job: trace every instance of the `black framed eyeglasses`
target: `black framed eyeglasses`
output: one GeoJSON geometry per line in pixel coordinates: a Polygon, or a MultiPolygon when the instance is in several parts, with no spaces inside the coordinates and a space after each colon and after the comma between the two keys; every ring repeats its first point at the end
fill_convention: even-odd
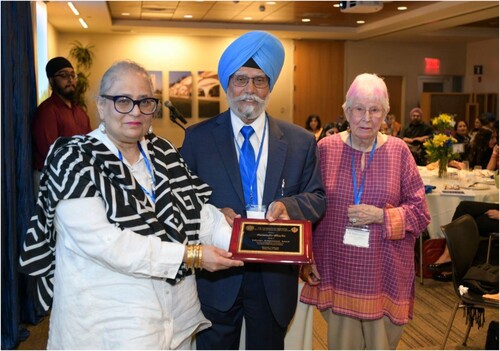
{"type": "Polygon", "coordinates": [[[76,80],[77,76],[73,71],[72,73],[62,72],[64,73],[54,74],[54,77],[59,77],[66,80],[70,79],[70,78],[74,80],[75,78],[76,80]]]}
{"type": "Polygon", "coordinates": [[[136,104],[139,108],[139,109],[142,114],[149,115],[153,114],[156,110],[160,99],[152,98],[145,98],[138,100],[134,100],[127,96],[120,95],[116,96],[106,95],[100,95],[104,98],[113,101],[115,110],[119,113],[124,114],[130,113],[134,108],[136,104]]]}
{"type": "Polygon", "coordinates": [[[243,75],[233,75],[232,77],[232,81],[235,86],[240,87],[245,87],[249,82],[251,80],[256,88],[264,88],[268,87],[269,83],[268,77],[266,76],[262,76],[250,77],[243,75]]]}

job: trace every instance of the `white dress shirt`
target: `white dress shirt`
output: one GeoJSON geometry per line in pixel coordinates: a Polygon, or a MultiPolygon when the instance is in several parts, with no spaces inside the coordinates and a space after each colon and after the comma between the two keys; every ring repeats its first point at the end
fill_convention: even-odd
{"type": "MultiPolygon", "coordinates": [[[[262,203],[268,157],[269,131],[269,124],[267,120],[265,112],[264,112],[249,125],[253,127],[255,132],[250,136],[250,141],[254,150],[256,159],[257,160],[261,144],[262,142],[262,150],[260,159],[257,170],[257,186],[258,204],[261,205],[262,203]]],[[[232,110],[230,112],[231,116],[231,120],[234,136],[236,152],[239,160],[240,152],[244,139],[244,138],[240,131],[242,127],[247,126],[232,110]]]]}

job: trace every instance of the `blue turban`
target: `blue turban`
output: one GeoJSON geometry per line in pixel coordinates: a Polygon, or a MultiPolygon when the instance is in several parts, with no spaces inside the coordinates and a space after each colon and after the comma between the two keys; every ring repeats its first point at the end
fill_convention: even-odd
{"type": "Polygon", "coordinates": [[[251,58],[270,79],[269,85],[271,91],[276,82],[282,68],[284,60],[284,48],[280,41],[274,36],[269,33],[262,31],[252,31],[241,36],[228,46],[220,58],[218,69],[218,74],[221,85],[226,93],[227,91],[230,76],[236,72],[241,67],[251,58]]]}

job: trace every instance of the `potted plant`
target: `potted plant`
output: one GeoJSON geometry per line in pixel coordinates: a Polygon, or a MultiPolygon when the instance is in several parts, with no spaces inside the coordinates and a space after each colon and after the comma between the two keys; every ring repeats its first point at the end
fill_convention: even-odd
{"type": "Polygon", "coordinates": [[[80,41],[74,41],[70,49],[69,56],[74,59],[76,63],[77,81],[74,99],[74,102],[81,107],[87,112],[87,106],[85,100],[85,94],[88,89],[89,85],[89,80],[88,78],[90,74],[89,72],[93,62],[94,54],[91,50],[94,46],[84,46],[80,41]]]}

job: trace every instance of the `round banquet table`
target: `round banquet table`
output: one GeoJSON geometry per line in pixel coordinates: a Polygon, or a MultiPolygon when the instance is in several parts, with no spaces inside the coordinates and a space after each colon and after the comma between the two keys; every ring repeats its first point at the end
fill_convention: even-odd
{"type": "Polygon", "coordinates": [[[437,174],[437,169],[431,171],[424,167],[419,166],[419,172],[425,184],[437,187],[431,191],[433,192],[425,195],[431,219],[428,229],[430,238],[445,238],[440,227],[451,222],[454,213],[459,203],[464,200],[470,201],[489,202],[499,203],[499,189],[494,185],[494,180],[490,177],[492,173],[485,170],[471,178],[472,173],[457,170],[452,168],[448,168],[448,176],[445,178],[439,178],[437,174]],[[471,188],[467,188],[464,178],[468,177],[469,185],[472,181],[479,182],[476,186],[471,188]],[[463,195],[455,192],[456,190],[463,191],[463,195]],[[448,189],[445,188],[455,186],[455,189],[448,189]],[[456,189],[460,186],[461,185],[460,189],[456,189]]]}

